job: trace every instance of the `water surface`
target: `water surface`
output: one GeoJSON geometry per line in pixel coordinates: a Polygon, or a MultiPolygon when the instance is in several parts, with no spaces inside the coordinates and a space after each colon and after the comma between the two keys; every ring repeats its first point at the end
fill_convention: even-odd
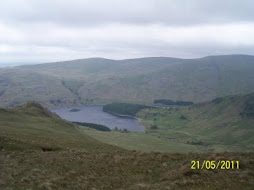
{"type": "Polygon", "coordinates": [[[138,120],[133,118],[123,117],[116,116],[102,111],[103,106],[97,105],[93,105],[91,106],[78,106],[68,107],[53,109],[51,111],[56,113],[57,114],[62,118],[66,120],[71,121],[83,122],[101,124],[113,129],[116,127],[119,129],[126,129],[129,131],[144,131],[144,127],[138,124],[138,120]],[[72,109],[79,109],[80,111],[75,112],[71,112],[72,109]]]}

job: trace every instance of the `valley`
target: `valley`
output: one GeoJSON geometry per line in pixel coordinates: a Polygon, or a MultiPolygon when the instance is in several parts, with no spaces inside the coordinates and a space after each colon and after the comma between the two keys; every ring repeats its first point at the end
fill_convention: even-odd
{"type": "Polygon", "coordinates": [[[13,67],[0,69],[0,149],[0,189],[27,189],[143,189],[203,189],[209,187],[213,189],[238,189],[244,186],[248,189],[253,189],[254,115],[253,56],[236,55],[228,56],[213,56],[193,60],[170,58],[146,58],[117,61],[97,58],[55,63],[13,67]],[[227,160],[240,162],[240,169],[219,170],[191,170],[191,164],[192,160],[227,160]]]}
{"type": "Polygon", "coordinates": [[[254,190],[254,2],[249,0],[238,1],[164,0],[107,0],[71,0],[2,0],[0,7],[0,190],[242,190],[254,190]]]}
{"type": "MultiPolygon", "coordinates": [[[[124,134],[118,131],[106,135],[105,138],[103,132],[87,130],[86,132],[95,138],[114,145],[118,145],[124,148],[145,151],[188,152],[223,152],[227,151],[232,152],[254,152],[254,143],[253,138],[254,132],[253,128],[254,124],[253,111],[253,107],[254,93],[242,96],[229,96],[221,98],[217,98],[211,101],[192,105],[193,106],[164,106],[141,109],[135,116],[141,119],[140,124],[146,127],[145,134],[140,133],[124,134]],[[246,112],[246,108],[252,112],[246,112]]],[[[122,111],[121,113],[129,113],[127,112],[123,112],[123,108],[122,109],[111,106],[112,111],[122,111]]],[[[118,104],[119,106],[126,107],[126,104],[118,104]]],[[[131,103],[128,107],[132,107],[131,103]]]]}
{"type": "Polygon", "coordinates": [[[0,109],[0,146],[1,150],[0,157],[0,185],[1,189],[7,189],[10,187],[14,189],[24,189],[28,188],[37,189],[141,189],[159,189],[162,187],[166,189],[203,189],[210,186],[210,189],[238,189],[243,186],[247,189],[253,189],[253,153],[191,153],[187,154],[154,152],[131,151],[103,143],[88,136],[81,126],[75,125],[63,120],[40,105],[36,103],[29,103],[24,105],[10,109],[0,109]],[[214,159],[235,160],[239,160],[240,164],[240,169],[230,170],[191,170],[190,160],[216,160],[214,159]]]}
{"type": "Polygon", "coordinates": [[[115,128],[123,130],[126,129],[129,131],[144,131],[144,127],[138,124],[138,120],[133,118],[127,117],[121,117],[114,115],[108,113],[103,111],[103,106],[101,105],[89,105],[85,106],[77,106],[73,109],[78,109],[81,111],[77,112],[73,112],[69,111],[74,107],[67,107],[52,109],[51,111],[59,115],[60,117],[69,121],[80,122],[92,123],[104,125],[111,129],[115,129],[115,128]]]}

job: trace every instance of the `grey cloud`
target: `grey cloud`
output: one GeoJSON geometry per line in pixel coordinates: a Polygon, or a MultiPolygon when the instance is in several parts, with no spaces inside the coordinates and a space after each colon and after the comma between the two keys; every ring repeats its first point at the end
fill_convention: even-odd
{"type": "Polygon", "coordinates": [[[202,0],[137,0],[106,0],[108,1],[96,0],[91,1],[89,0],[43,0],[45,1],[37,0],[8,0],[1,2],[0,11],[0,19],[14,22],[52,22],[65,25],[87,25],[111,23],[121,23],[138,24],[142,23],[146,24],[153,23],[163,23],[169,25],[186,25],[208,23],[240,22],[247,21],[252,21],[254,18],[253,9],[254,5],[254,1],[250,0],[223,0],[225,1],[217,0],[210,1],[202,0]]]}
{"type": "Polygon", "coordinates": [[[191,58],[204,56],[214,54],[254,54],[254,16],[252,8],[254,7],[254,1],[250,0],[158,0],[38,0],[3,0],[0,4],[0,67],[2,62],[43,62],[64,60],[91,57],[103,57],[117,59],[150,56],[165,56],[191,58]]]}

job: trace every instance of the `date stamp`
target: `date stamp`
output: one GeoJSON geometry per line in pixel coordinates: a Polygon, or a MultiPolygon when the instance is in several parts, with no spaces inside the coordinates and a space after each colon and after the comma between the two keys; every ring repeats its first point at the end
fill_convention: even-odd
{"type": "Polygon", "coordinates": [[[228,160],[217,160],[219,161],[211,160],[206,160],[200,161],[192,160],[191,163],[191,169],[196,170],[200,170],[205,169],[209,170],[210,169],[214,170],[217,169],[224,170],[235,169],[239,169],[240,164],[238,160],[234,161],[228,160]]]}

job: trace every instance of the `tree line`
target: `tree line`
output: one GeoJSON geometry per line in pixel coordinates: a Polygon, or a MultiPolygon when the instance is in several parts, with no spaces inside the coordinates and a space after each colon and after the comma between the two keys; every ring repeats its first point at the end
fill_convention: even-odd
{"type": "Polygon", "coordinates": [[[71,122],[85,127],[91,128],[102,131],[110,131],[112,130],[108,127],[100,124],[89,123],[81,122],[71,122]]]}
{"type": "Polygon", "coordinates": [[[125,115],[131,116],[135,116],[141,109],[150,108],[150,106],[136,104],[122,103],[111,103],[113,104],[108,104],[104,106],[103,107],[103,111],[106,112],[114,114],[125,115]]]}
{"type": "Polygon", "coordinates": [[[167,99],[155,99],[154,102],[154,104],[159,104],[170,105],[185,106],[189,106],[194,104],[193,102],[189,101],[175,101],[167,99]]]}

